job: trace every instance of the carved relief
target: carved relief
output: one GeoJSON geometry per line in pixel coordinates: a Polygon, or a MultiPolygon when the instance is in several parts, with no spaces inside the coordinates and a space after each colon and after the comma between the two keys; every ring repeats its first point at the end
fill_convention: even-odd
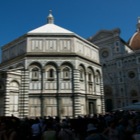
{"type": "Polygon", "coordinates": [[[57,40],[49,39],[51,40],[46,40],[45,47],[45,51],[56,51],[57,49],[57,40]]]}
{"type": "Polygon", "coordinates": [[[71,49],[71,41],[69,40],[60,40],[59,44],[60,42],[60,51],[70,51],[71,49]]]}
{"type": "Polygon", "coordinates": [[[42,51],[43,49],[43,40],[39,39],[37,40],[31,40],[31,50],[34,51],[42,51]]]}
{"type": "Polygon", "coordinates": [[[86,57],[94,60],[95,61],[99,61],[98,52],[96,49],[88,45],[86,45],[86,44],[79,41],[77,41],[76,44],[76,50],[75,50],[77,53],[82,55],[86,57]]]}
{"type": "Polygon", "coordinates": [[[82,43],[78,42],[77,41],[77,45],[78,49],[77,47],[79,53],[82,54],[84,54],[84,47],[82,43]]]}

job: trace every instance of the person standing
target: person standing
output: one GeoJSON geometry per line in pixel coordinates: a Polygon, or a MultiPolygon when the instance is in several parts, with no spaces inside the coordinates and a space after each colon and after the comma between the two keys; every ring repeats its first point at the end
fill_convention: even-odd
{"type": "Polygon", "coordinates": [[[34,122],[31,127],[31,136],[32,134],[31,139],[34,140],[40,140],[41,138],[41,127],[38,119],[34,120],[34,122]]]}
{"type": "Polygon", "coordinates": [[[86,136],[85,140],[109,140],[97,131],[99,130],[91,123],[90,122],[87,126],[87,138],[86,136]]]}
{"type": "Polygon", "coordinates": [[[52,122],[48,122],[47,125],[46,129],[43,133],[41,139],[42,140],[57,140],[57,138],[56,131],[54,130],[52,122]]]}
{"type": "Polygon", "coordinates": [[[60,132],[59,130],[58,136],[58,140],[74,140],[75,138],[74,139],[74,134],[70,128],[69,127],[68,123],[66,122],[62,122],[60,132]]]}

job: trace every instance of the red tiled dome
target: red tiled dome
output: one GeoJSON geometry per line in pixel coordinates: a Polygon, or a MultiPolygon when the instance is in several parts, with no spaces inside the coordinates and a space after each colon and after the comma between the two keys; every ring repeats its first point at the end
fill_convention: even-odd
{"type": "Polygon", "coordinates": [[[132,49],[133,50],[139,50],[140,48],[140,31],[137,32],[132,36],[130,40],[129,45],[132,49]]]}

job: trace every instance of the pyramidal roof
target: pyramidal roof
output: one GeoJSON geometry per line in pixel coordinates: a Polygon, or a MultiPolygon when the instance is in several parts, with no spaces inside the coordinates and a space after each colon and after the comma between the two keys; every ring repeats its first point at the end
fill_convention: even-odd
{"type": "Polygon", "coordinates": [[[28,32],[27,34],[74,34],[74,33],[68,30],[54,24],[54,18],[52,14],[51,9],[50,12],[47,18],[47,22],[48,20],[47,24],[44,25],[28,32]]]}

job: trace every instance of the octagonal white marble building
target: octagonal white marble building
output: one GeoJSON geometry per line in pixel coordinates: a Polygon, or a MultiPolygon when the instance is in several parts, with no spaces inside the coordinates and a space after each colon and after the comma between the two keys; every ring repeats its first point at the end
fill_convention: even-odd
{"type": "Polygon", "coordinates": [[[48,116],[54,116],[65,117],[63,116],[75,117],[79,115],[84,115],[98,113],[104,113],[104,99],[103,90],[102,75],[101,66],[99,60],[99,50],[97,46],[89,42],[85,39],[70,31],[54,24],[54,18],[50,11],[47,24],[33,30],[7,44],[2,47],[2,62],[0,65],[0,78],[1,76],[0,85],[0,105],[0,115],[7,116],[13,115],[18,117],[22,117],[29,116],[27,117],[48,116]]]}

